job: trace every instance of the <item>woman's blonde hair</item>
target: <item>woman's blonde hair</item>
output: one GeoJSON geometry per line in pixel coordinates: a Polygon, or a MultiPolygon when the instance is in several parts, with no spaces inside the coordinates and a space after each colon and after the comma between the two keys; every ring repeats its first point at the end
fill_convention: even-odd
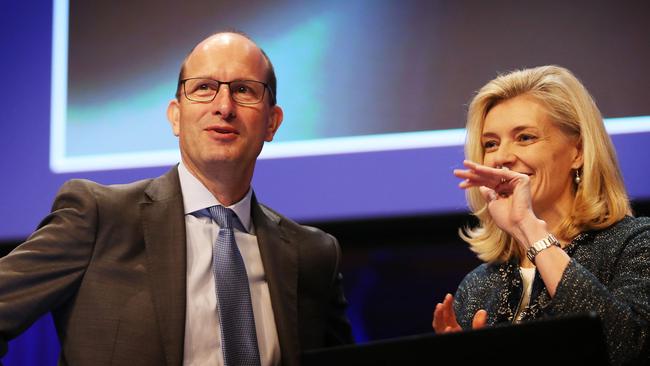
{"type": "MultiPolygon", "coordinates": [[[[522,95],[530,96],[544,105],[550,119],[568,136],[574,138],[583,154],[583,165],[581,169],[581,182],[574,187],[575,197],[570,213],[559,226],[555,236],[569,239],[584,231],[605,228],[620,220],[631,212],[626,191],[618,164],[614,147],[605,129],[601,114],[587,90],[569,70],[556,66],[543,66],[534,68],[514,71],[497,77],[481,88],[470,103],[467,118],[467,135],[465,150],[467,159],[481,163],[485,160],[481,138],[484,122],[489,111],[500,102],[522,95]]],[[[460,234],[481,260],[488,262],[506,261],[514,257],[521,258],[525,255],[511,236],[497,227],[488,212],[486,202],[476,187],[467,191],[467,201],[472,212],[479,220],[478,227],[461,229],[460,234]]]]}

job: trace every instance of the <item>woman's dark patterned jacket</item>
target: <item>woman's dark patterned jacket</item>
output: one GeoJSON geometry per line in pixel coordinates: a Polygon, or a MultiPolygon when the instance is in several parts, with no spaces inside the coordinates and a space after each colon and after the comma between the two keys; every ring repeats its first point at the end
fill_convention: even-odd
{"type": "MultiPolygon", "coordinates": [[[[650,218],[637,218],[627,217],[605,230],[586,232],[579,235],[564,249],[572,258],[559,283],[554,298],[550,297],[538,272],[535,276],[530,303],[523,313],[523,321],[563,314],[574,314],[595,311],[602,320],[611,364],[649,364],[650,350],[649,330],[650,324],[650,218]]],[[[512,321],[516,313],[522,293],[522,283],[517,260],[512,260],[506,263],[480,265],[466,276],[457,290],[454,306],[459,324],[465,329],[471,328],[471,319],[478,309],[487,309],[489,325],[512,321]]]]}

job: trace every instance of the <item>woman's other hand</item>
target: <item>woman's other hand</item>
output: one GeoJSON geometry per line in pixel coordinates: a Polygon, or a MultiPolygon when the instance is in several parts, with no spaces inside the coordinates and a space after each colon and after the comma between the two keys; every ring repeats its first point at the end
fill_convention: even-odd
{"type": "MultiPolygon", "coordinates": [[[[455,313],[453,309],[453,297],[451,294],[447,294],[442,303],[437,304],[434,311],[432,325],[436,333],[440,334],[452,332],[457,332],[462,330],[456,319],[455,313]]],[[[478,329],[484,327],[487,321],[487,312],[481,308],[474,316],[472,322],[472,329],[478,329]]]]}

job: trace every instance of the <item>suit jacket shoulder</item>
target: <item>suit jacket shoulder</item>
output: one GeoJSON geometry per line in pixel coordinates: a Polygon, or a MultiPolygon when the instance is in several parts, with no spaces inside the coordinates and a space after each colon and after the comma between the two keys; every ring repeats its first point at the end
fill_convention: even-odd
{"type": "Polygon", "coordinates": [[[318,255],[320,260],[327,262],[331,265],[338,267],[341,258],[341,252],[339,244],[335,237],[315,227],[300,224],[270,208],[270,207],[260,204],[261,209],[267,217],[278,225],[282,231],[282,235],[286,238],[291,238],[292,241],[297,243],[301,252],[308,251],[305,255],[312,253],[318,255]]]}
{"type": "Polygon", "coordinates": [[[252,208],[252,214],[258,238],[258,242],[268,280],[280,342],[283,365],[295,365],[299,363],[299,352],[310,349],[349,343],[353,342],[350,325],[345,315],[347,302],[344,296],[340,271],[341,259],[341,251],[337,240],[332,236],[317,228],[301,225],[270,208],[260,204],[254,198],[252,208]]]}
{"type": "Polygon", "coordinates": [[[0,314],[0,346],[6,347],[6,341],[21,332],[46,311],[52,311],[61,346],[60,364],[99,365],[132,363],[142,365],[176,365],[182,363],[185,304],[185,229],[177,170],[173,168],[163,176],[127,184],[108,186],[85,180],[70,180],[61,187],[50,213],[31,236],[12,253],[0,260],[0,298],[11,300],[0,314]]]}

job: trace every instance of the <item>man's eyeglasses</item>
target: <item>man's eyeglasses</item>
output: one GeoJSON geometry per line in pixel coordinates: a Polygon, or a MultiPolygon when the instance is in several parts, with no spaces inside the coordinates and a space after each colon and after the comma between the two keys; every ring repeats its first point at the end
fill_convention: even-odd
{"type": "Polygon", "coordinates": [[[228,85],[230,95],[235,102],[239,104],[246,105],[256,104],[262,101],[266,90],[268,89],[270,97],[273,98],[272,92],[266,83],[253,80],[237,80],[226,82],[205,78],[189,78],[181,81],[183,88],[183,92],[186,98],[192,101],[206,103],[213,101],[218,93],[222,84],[228,85]]]}

